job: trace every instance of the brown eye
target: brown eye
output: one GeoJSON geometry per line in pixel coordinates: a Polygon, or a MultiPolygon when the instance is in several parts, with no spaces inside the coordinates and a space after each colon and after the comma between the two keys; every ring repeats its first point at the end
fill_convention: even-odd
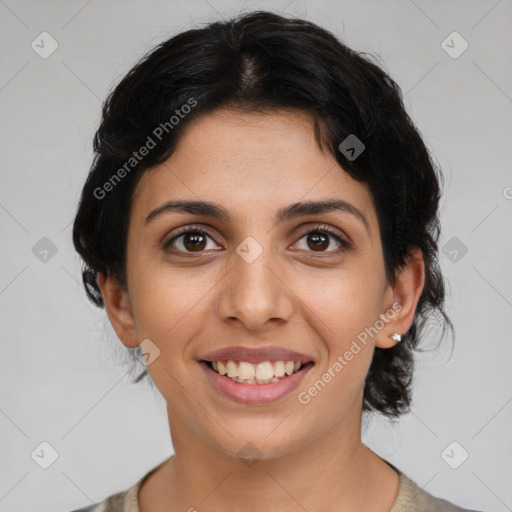
{"type": "Polygon", "coordinates": [[[350,248],[350,244],[335,232],[326,226],[318,226],[302,235],[300,240],[306,238],[306,250],[310,252],[323,253],[331,254],[332,253],[336,254],[347,250],[350,248]],[[331,250],[327,250],[331,244],[332,240],[338,243],[338,247],[331,250]]]}
{"type": "Polygon", "coordinates": [[[329,236],[322,233],[313,232],[307,235],[308,237],[308,246],[314,250],[325,250],[329,245],[329,236]]]}
{"type": "Polygon", "coordinates": [[[188,229],[181,232],[164,244],[164,249],[173,248],[169,250],[172,252],[197,253],[207,250],[208,239],[213,240],[205,231],[188,229]]]}
{"type": "Polygon", "coordinates": [[[188,233],[183,235],[183,246],[188,250],[193,251],[198,250],[200,251],[205,249],[206,243],[206,237],[204,234],[196,233],[188,233]]]}

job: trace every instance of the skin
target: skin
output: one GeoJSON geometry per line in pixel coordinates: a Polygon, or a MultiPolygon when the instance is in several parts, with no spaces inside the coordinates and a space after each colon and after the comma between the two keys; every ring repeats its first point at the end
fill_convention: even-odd
{"type": "Polygon", "coordinates": [[[364,383],[375,347],[390,348],[396,343],[389,337],[394,333],[405,333],[411,325],[424,282],[424,262],[417,248],[391,284],[386,278],[377,216],[367,187],[351,178],[328,152],[322,152],[314,140],[313,119],[308,113],[288,110],[249,114],[223,109],[199,117],[187,126],[173,155],[166,162],[144,173],[137,187],[132,204],[127,245],[127,290],[109,276],[98,276],[109,319],[122,343],[132,348],[149,338],[161,352],[148,367],[150,376],[167,402],[168,418],[175,455],[144,482],[139,494],[141,512],[202,511],[388,511],[396,498],[399,482],[397,473],[361,442],[361,420],[364,383]],[[316,363],[297,390],[276,403],[247,406],[228,399],[213,388],[201,370],[197,358],[210,351],[235,345],[255,347],[275,345],[307,354],[316,363]],[[358,335],[391,309],[394,302],[402,308],[306,406],[298,401],[296,392],[306,390],[344,354],[358,335]],[[344,199],[363,213],[368,227],[355,215],[339,211],[296,217],[275,225],[273,218],[277,210],[292,203],[330,198],[344,199]],[[149,212],[171,199],[212,201],[230,210],[230,221],[171,211],[144,223],[149,212]],[[179,228],[193,224],[209,233],[199,248],[182,236],[165,248],[179,228]],[[235,250],[248,235],[254,238],[264,251],[249,265],[235,250]],[[345,251],[336,239],[328,236],[320,249],[313,241],[317,223],[329,226],[351,244],[345,251]],[[249,441],[258,448],[261,458],[255,465],[246,468],[236,454],[249,441]]]}

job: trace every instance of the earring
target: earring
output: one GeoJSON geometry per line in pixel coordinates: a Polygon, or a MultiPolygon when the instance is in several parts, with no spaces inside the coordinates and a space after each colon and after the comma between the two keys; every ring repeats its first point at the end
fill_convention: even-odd
{"type": "Polygon", "coordinates": [[[401,335],[397,333],[395,333],[389,337],[397,343],[399,343],[401,340],[401,335]]]}

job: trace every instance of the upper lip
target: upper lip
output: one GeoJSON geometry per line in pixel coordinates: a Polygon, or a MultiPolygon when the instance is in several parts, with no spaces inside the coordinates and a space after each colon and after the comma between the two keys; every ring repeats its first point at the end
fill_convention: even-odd
{"type": "Polygon", "coordinates": [[[234,346],[216,350],[204,355],[200,359],[206,361],[223,361],[228,360],[249,362],[254,364],[266,361],[272,362],[281,361],[290,361],[306,363],[313,361],[313,358],[305,354],[275,346],[259,347],[255,348],[239,346],[234,346]]]}

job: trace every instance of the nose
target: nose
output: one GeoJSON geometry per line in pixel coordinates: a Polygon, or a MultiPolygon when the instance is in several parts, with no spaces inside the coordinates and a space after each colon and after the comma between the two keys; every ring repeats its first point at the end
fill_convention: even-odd
{"type": "Polygon", "coordinates": [[[234,251],[229,263],[229,269],[225,277],[219,284],[219,294],[217,298],[217,311],[219,316],[223,321],[235,324],[242,324],[246,330],[256,332],[264,332],[273,327],[287,323],[293,311],[293,294],[291,290],[291,283],[287,283],[285,273],[280,267],[270,249],[266,248],[254,261],[244,258],[234,251]]]}

